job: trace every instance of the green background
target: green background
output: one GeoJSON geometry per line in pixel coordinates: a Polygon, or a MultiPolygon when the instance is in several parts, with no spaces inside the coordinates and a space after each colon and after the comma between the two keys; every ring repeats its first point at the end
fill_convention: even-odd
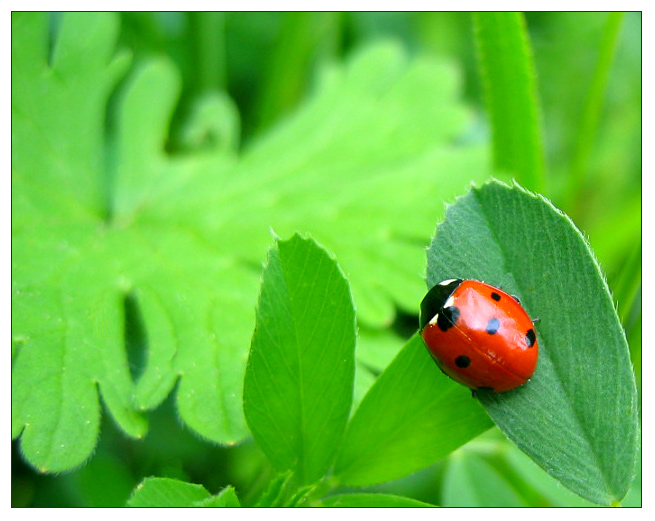
{"type": "MultiPolygon", "coordinates": [[[[305,130],[324,126],[333,105],[310,106],[323,72],[378,43],[391,41],[417,63],[434,58],[444,65],[442,77],[457,77],[444,90],[466,109],[466,119],[455,109],[448,113],[438,137],[472,147],[464,157],[445,161],[464,171],[469,160],[472,172],[463,182],[485,180],[486,172],[474,171],[481,163],[479,150],[491,142],[488,115],[477,61],[472,16],[467,13],[121,13],[117,49],[132,51],[134,68],[146,63],[166,69],[159,58],[165,55],[179,72],[180,99],[173,112],[170,129],[164,137],[166,152],[173,155],[198,154],[217,145],[246,154],[249,150],[275,151],[279,162],[290,162],[301,153],[292,147],[305,130]],[[185,125],[200,97],[224,91],[235,103],[238,114],[229,128],[213,128],[209,134],[188,135],[185,125]],[[285,135],[285,130],[298,112],[306,118],[285,135]]],[[[627,336],[639,389],[641,373],[641,14],[627,12],[613,32],[607,13],[526,13],[525,18],[534,57],[545,170],[540,191],[570,216],[588,238],[607,277],[627,336]]],[[[254,500],[274,471],[251,439],[230,448],[206,443],[178,420],[174,396],[169,396],[159,407],[147,413],[149,431],[140,441],[126,437],[108,414],[102,414],[100,442],[88,464],[71,472],[51,475],[37,473],[22,460],[16,440],[12,444],[12,505],[17,506],[123,506],[133,488],[147,475],[177,478],[204,485],[213,495],[229,484],[235,487],[243,505],[254,500]]],[[[502,497],[502,505],[566,506],[588,504],[558,487],[494,429],[451,457],[413,475],[375,487],[374,491],[398,494],[429,503],[456,506],[460,501],[485,506],[502,497]],[[475,478],[494,485],[498,492],[487,499],[475,478]]],[[[415,332],[414,295],[393,295],[399,309],[375,308],[375,297],[360,307],[372,331],[360,348],[376,353],[366,359],[380,370],[392,359],[399,346],[415,332]],[[398,341],[374,337],[390,330],[398,341]],[[390,317],[375,324],[375,317],[390,317]]],[[[400,112],[386,115],[401,122],[403,131],[394,137],[397,147],[379,158],[387,166],[417,151],[429,135],[416,130],[434,126],[434,119],[419,120],[417,108],[392,105],[400,112]]],[[[353,194],[384,206],[385,199],[397,194],[405,203],[394,207],[399,221],[412,215],[411,193],[423,190],[408,176],[405,183],[370,187],[367,193],[355,185],[353,194]]],[[[121,94],[132,81],[128,74],[111,91],[104,123],[108,132],[125,124],[138,139],[140,120],[124,122],[121,94]]],[[[340,150],[365,157],[374,138],[354,128],[324,153],[328,161],[338,161],[340,150]]],[[[385,116],[366,111],[357,88],[338,91],[343,112],[365,120],[385,116]]],[[[458,184],[445,188],[436,204],[439,208],[464,191],[458,184]]],[[[639,478],[623,503],[628,506],[640,505],[639,478]]],[[[48,15],[49,30],[54,36],[61,25],[62,14],[48,15]]],[[[428,237],[418,236],[412,255],[423,256],[428,237]]],[[[258,271],[265,258],[265,247],[248,259],[258,271]]],[[[375,95],[375,85],[366,84],[366,68],[359,84],[348,84],[375,95]]],[[[120,143],[105,143],[109,163],[120,151],[120,143]]],[[[416,210],[416,221],[433,231],[435,222],[416,210]]],[[[327,245],[346,266],[349,262],[336,241],[327,245]]],[[[299,224],[282,220],[275,231],[288,233],[299,224]]],[[[117,214],[137,203],[129,200],[116,201],[117,214]]],[[[279,204],[278,214],[293,204],[293,193],[279,204]]],[[[372,295],[352,282],[354,295],[372,295]]],[[[359,385],[367,389],[366,373],[359,372],[359,385]]],[[[432,94],[416,89],[415,98],[432,94]]],[[[386,272],[371,275],[384,279],[386,272]]],[[[157,84],[144,89],[165,88],[157,84]]]]}

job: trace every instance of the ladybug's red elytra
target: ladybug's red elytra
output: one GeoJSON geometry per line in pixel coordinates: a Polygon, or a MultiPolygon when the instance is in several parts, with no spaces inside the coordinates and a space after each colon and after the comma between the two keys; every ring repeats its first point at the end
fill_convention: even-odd
{"type": "Polygon", "coordinates": [[[420,333],[431,355],[441,370],[454,380],[475,390],[486,390],[494,392],[501,392],[516,388],[527,382],[534,372],[538,357],[538,342],[533,323],[518,299],[488,284],[473,280],[451,279],[435,285],[427,294],[421,303],[420,322],[420,333]]]}

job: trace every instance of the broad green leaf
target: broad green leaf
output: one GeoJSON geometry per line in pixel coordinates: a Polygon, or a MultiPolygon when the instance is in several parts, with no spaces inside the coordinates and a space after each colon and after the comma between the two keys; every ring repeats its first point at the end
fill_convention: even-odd
{"type": "Polygon", "coordinates": [[[461,450],[450,456],[444,478],[444,484],[442,494],[442,506],[447,507],[523,507],[528,506],[511,485],[500,473],[482,458],[474,454],[461,450]]]}
{"type": "Polygon", "coordinates": [[[481,12],[473,15],[482,78],[492,127],[494,163],[498,170],[511,172],[525,185],[534,190],[540,190],[543,184],[543,162],[534,66],[523,13],[511,12],[481,12]]]}
{"type": "Polygon", "coordinates": [[[468,111],[449,101],[459,84],[453,70],[423,57],[409,63],[396,46],[385,43],[354,56],[345,67],[325,69],[317,92],[295,115],[255,143],[230,172],[231,179],[217,191],[206,190],[202,183],[190,185],[170,204],[183,207],[175,218],[197,220],[195,207],[203,209],[203,236],[208,242],[230,244],[232,255],[259,265],[269,244],[268,230],[271,226],[279,235],[288,236],[299,230],[307,231],[336,256],[348,274],[360,321],[370,326],[388,326],[394,318],[394,303],[412,313],[425,290],[420,279],[423,263],[421,249],[444,207],[434,202],[458,195],[472,179],[483,181],[488,175],[486,149],[479,146],[460,147],[451,143],[471,122],[468,111]],[[431,97],[423,96],[426,89],[431,89],[431,97]]]}
{"type": "Polygon", "coordinates": [[[79,464],[93,451],[99,426],[98,390],[122,429],[134,436],[142,436],[146,424],[133,408],[128,367],[120,362],[124,352],[121,326],[123,298],[120,284],[99,227],[103,204],[102,179],[88,172],[100,169],[102,103],[126,65],[125,57],[110,58],[118,27],[114,17],[80,14],[64,19],[50,69],[46,68],[45,18],[37,13],[14,13],[12,50],[14,54],[12,144],[12,218],[14,225],[12,232],[12,326],[15,336],[23,339],[15,357],[12,380],[12,435],[22,434],[22,451],[41,471],[69,469],[79,464]],[[108,276],[97,278],[97,265],[107,268],[108,276]],[[69,76],[75,71],[76,82],[69,76]]]}
{"type": "Polygon", "coordinates": [[[299,229],[309,232],[339,257],[350,278],[360,321],[370,327],[390,324],[397,305],[413,313],[423,293],[421,245],[427,244],[434,223],[444,211],[437,202],[461,192],[471,179],[485,179],[486,148],[458,141],[471,122],[470,114],[457,100],[459,82],[454,68],[426,56],[409,60],[396,44],[381,43],[323,71],[313,96],[292,115],[248,149],[237,154],[239,117],[225,95],[207,94],[190,109],[191,118],[180,133],[191,152],[174,157],[165,151],[168,128],[182,86],[179,72],[163,57],[138,62],[111,105],[115,85],[127,73],[128,53],[114,54],[119,18],[114,13],[66,13],[50,36],[47,15],[40,13],[12,13],[12,436],[21,436],[21,452],[40,471],[58,472],[80,465],[92,454],[98,436],[101,401],[121,429],[131,436],[142,437],[148,428],[141,411],[157,407],[175,387],[179,418],[201,438],[228,445],[248,435],[242,408],[242,389],[261,266],[270,240],[269,228],[288,235],[299,229]],[[142,321],[145,366],[131,375],[126,350],[126,301],[142,321]],[[105,118],[115,123],[105,136],[105,118]]]}
{"type": "Polygon", "coordinates": [[[570,220],[547,201],[516,186],[509,187],[496,181],[468,193],[448,209],[445,221],[439,227],[428,253],[428,287],[448,278],[469,278],[483,280],[518,296],[530,315],[542,319],[536,326],[540,349],[536,372],[530,382],[518,389],[498,394],[479,392],[480,401],[501,430],[540,466],[577,494],[600,504],[611,504],[619,501],[625,494],[633,477],[638,430],[636,388],[625,337],[603,275],[586,241],[570,220]]]}
{"type": "Polygon", "coordinates": [[[264,275],[244,387],[244,410],[253,438],[275,466],[281,470],[292,469],[301,483],[312,483],[324,475],[331,463],[347,422],[353,394],[355,334],[355,315],[347,282],[335,261],[313,241],[295,235],[287,241],[279,241],[270,252],[264,275]]]}
{"type": "Polygon", "coordinates": [[[356,508],[382,508],[398,508],[435,507],[433,505],[409,498],[405,497],[388,494],[372,493],[352,493],[332,496],[321,500],[322,506],[329,507],[356,508]]]}
{"type": "Polygon", "coordinates": [[[415,335],[376,381],[360,404],[348,426],[343,445],[336,462],[334,473],[336,479],[345,484],[360,486],[376,484],[401,477],[426,467],[446,456],[455,449],[489,428],[492,423],[468,390],[444,377],[432,360],[419,336],[415,335]]]}
{"type": "Polygon", "coordinates": [[[152,477],[146,479],[137,486],[127,503],[127,507],[191,507],[198,502],[205,501],[211,498],[211,494],[201,485],[193,484],[170,478],[160,478],[152,477]]]}

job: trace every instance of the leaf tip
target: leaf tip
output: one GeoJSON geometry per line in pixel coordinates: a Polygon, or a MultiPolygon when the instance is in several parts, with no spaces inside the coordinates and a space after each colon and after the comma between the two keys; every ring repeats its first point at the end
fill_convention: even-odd
{"type": "Polygon", "coordinates": [[[280,240],[280,236],[277,233],[272,226],[270,227],[269,228],[269,232],[272,238],[275,242],[278,242],[280,240]]]}

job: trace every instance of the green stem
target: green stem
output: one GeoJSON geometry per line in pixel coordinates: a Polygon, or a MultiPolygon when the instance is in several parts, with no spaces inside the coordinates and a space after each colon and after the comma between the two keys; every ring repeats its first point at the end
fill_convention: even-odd
{"type": "Polygon", "coordinates": [[[535,73],[529,41],[523,15],[515,12],[482,12],[473,15],[479,61],[492,128],[494,165],[497,169],[511,173],[524,186],[535,191],[541,191],[544,177],[544,163],[541,143],[535,73]]]}
{"type": "Polygon", "coordinates": [[[339,37],[340,15],[336,13],[291,12],[285,14],[284,22],[279,36],[270,53],[268,65],[262,84],[266,86],[260,94],[258,114],[259,118],[258,125],[260,131],[290,110],[304,94],[314,67],[316,63],[334,53],[337,41],[339,37]]]}
{"type": "Polygon", "coordinates": [[[220,12],[195,12],[189,14],[192,31],[192,36],[194,41],[197,64],[197,78],[199,90],[203,92],[214,90],[226,90],[226,62],[225,39],[225,14],[220,12]]]}

